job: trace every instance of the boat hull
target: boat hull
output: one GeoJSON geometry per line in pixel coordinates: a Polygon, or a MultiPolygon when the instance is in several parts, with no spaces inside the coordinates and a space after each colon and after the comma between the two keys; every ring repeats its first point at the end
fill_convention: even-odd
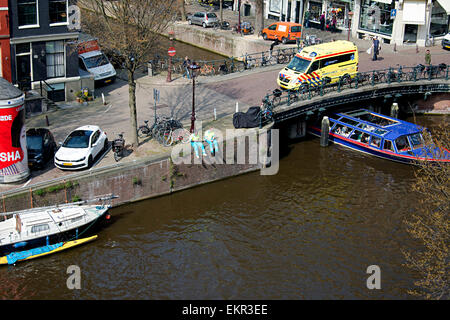
{"type": "Polygon", "coordinates": [[[81,236],[89,236],[97,232],[102,223],[105,219],[105,216],[109,210],[105,210],[97,219],[93,220],[86,224],[63,232],[41,237],[36,238],[29,240],[8,244],[0,246],[0,256],[5,256],[13,252],[28,250],[48,245],[57,244],[55,243],[70,241],[78,238],[81,236]]]}
{"type": "Polygon", "coordinates": [[[94,240],[99,236],[95,235],[90,237],[70,241],[63,243],[58,247],[50,251],[44,252],[39,254],[29,255],[22,259],[12,260],[5,256],[0,257],[0,265],[11,264],[12,264],[16,262],[34,259],[63,251],[86,243],[94,240]]]}

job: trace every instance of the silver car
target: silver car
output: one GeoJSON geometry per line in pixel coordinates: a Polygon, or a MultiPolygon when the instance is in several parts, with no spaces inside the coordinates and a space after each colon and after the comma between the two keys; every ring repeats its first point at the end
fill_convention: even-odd
{"type": "Polygon", "coordinates": [[[217,24],[219,21],[217,16],[215,13],[201,12],[197,12],[187,17],[188,18],[188,22],[191,26],[191,24],[195,24],[203,26],[205,28],[209,26],[213,26],[217,24]]]}

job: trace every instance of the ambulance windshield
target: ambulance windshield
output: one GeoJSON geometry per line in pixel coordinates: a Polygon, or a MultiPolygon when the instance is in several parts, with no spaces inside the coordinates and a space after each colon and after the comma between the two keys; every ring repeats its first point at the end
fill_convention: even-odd
{"type": "Polygon", "coordinates": [[[293,71],[304,73],[310,65],[311,61],[309,60],[304,59],[297,56],[294,56],[294,57],[288,65],[287,68],[290,69],[295,70],[293,71]]]}

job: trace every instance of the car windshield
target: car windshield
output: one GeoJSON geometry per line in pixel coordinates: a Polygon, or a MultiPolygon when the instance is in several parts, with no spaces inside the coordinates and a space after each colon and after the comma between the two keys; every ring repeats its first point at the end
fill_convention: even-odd
{"type": "Polygon", "coordinates": [[[41,136],[28,136],[26,137],[27,145],[27,149],[37,151],[42,150],[43,142],[43,140],[41,136]]]}
{"type": "Polygon", "coordinates": [[[99,67],[105,65],[107,65],[109,62],[105,55],[103,54],[101,54],[99,55],[88,58],[85,58],[84,61],[87,69],[99,67]]]}
{"type": "Polygon", "coordinates": [[[295,56],[288,65],[287,68],[291,69],[298,72],[305,72],[310,64],[311,62],[311,61],[295,56]]]}
{"type": "Polygon", "coordinates": [[[90,137],[93,132],[94,131],[84,130],[77,130],[73,132],[68,136],[63,144],[63,147],[70,148],[87,148],[89,145],[89,141],[90,137]]]}

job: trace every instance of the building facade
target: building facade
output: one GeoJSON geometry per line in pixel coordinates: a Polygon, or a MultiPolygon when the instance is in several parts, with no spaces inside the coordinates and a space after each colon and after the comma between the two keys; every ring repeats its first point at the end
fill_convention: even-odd
{"type": "Polygon", "coordinates": [[[343,31],[351,30],[352,37],[361,38],[368,36],[378,36],[386,43],[394,43],[398,45],[415,44],[419,46],[425,46],[428,39],[433,38],[438,41],[449,32],[450,16],[450,0],[265,0],[265,17],[277,20],[301,23],[305,12],[308,12],[310,27],[320,27],[320,15],[325,13],[326,19],[331,19],[335,15],[337,28],[343,31]]]}
{"type": "Polygon", "coordinates": [[[78,68],[78,56],[75,43],[78,38],[78,31],[70,30],[69,23],[69,0],[9,0],[10,20],[11,70],[11,82],[22,88],[28,89],[39,89],[45,80],[45,89],[51,100],[56,101],[67,101],[68,91],[71,82],[76,82],[80,80],[78,68]]]}
{"type": "Polygon", "coordinates": [[[0,77],[2,77],[10,82],[12,81],[11,76],[11,66],[10,43],[10,34],[9,17],[8,0],[0,0],[0,77]]]}

